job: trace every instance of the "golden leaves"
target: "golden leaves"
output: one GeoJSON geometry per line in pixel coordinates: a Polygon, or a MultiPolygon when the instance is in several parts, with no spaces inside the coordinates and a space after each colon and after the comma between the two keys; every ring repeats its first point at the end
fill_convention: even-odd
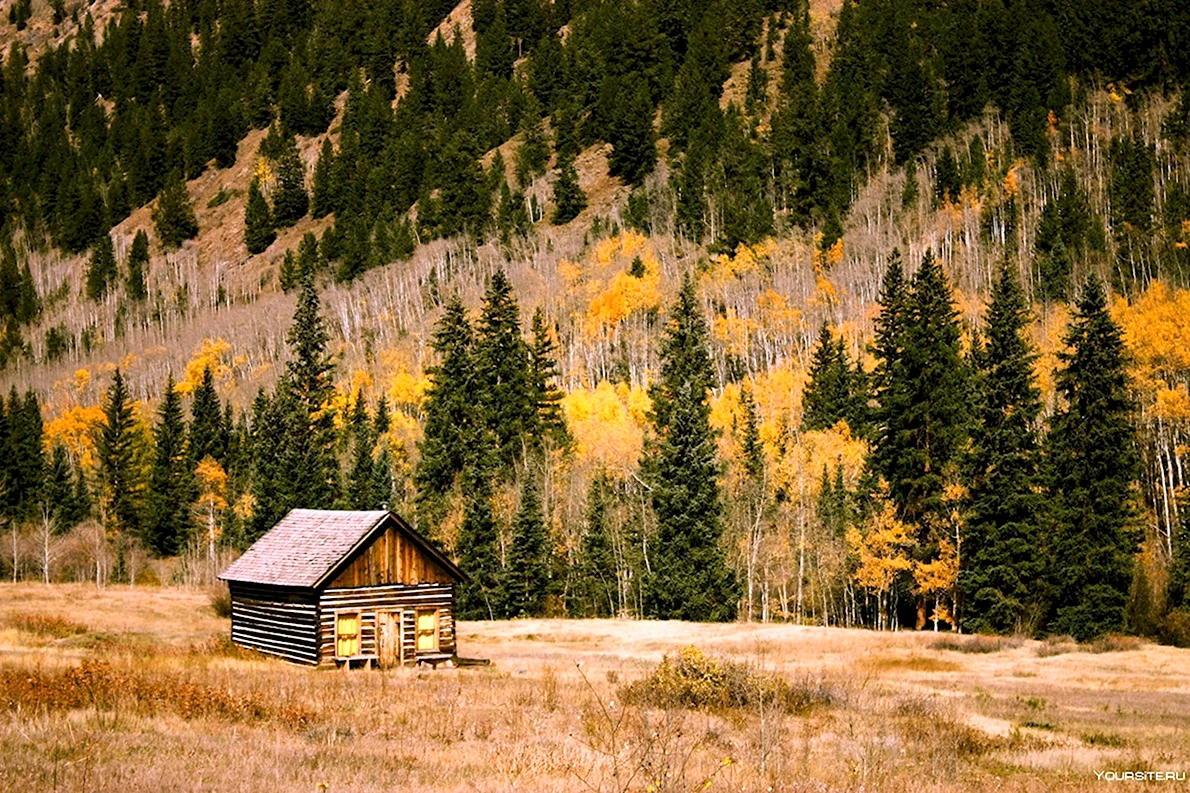
{"type": "Polygon", "coordinates": [[[593,389],[576,389],[566,394],[562,401],[564,415],[576,443],[577,457],[614,469],[634,466],[641,453],[646,416],[651,406],[647,393],[642,388],[602,381],[593,389]]]}
{"type": "Polygon", "coordinates": [[[225,380],[230,374],[230,368],[227,363],[232,349],[230,344],[222,338],[204,338],[186,366],[184,377],[176,384],[175,389],[181,394],[190,394],[201,384],[205,368],[209,366],[216,381],[225,380]]]}

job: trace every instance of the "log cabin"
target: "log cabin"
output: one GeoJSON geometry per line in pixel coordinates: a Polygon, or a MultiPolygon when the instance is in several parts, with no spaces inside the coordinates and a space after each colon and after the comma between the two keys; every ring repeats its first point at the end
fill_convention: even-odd
{"type": "Polygon", "coordinates": [[[450,661],[456,654],[454,623],[456,585],[466,580],[465,574],[432,544],[398,516],[388,511],[347,511],[294,509],[218,576],[229,585],[233,643],[297,663],[318,666],[378,665],[382,667],[450,661]]]}

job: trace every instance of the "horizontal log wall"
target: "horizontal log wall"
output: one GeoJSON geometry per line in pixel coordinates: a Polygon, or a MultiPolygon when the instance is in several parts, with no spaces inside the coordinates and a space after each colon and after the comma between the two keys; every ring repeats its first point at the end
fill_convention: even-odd
{"type": "Polygon", "coordinates": [[[405,610],[402,627],[405,660],[412,661],[416,656],[415,608],[439,608],[439,654],[454,654],[456,646],[454,628],[454,588],[452,584],[424,584],[416,586],[401,585],[324,590],[319,601],[320,625],[320,646],[318,655],[320,663],[329,664],[335,661],[335,611],[340,610],[359,610],[361,617],[361,655],[377,656],[376,611],[405,610]]]}
{"type": "Polygon", "coordinates": [[[302,590],[229,582],[232,617],[232,639],[236,644],[297,663],[314,665],[318,663],[319,639],[318,603],[317,594],[311,590],[302,590]]]}

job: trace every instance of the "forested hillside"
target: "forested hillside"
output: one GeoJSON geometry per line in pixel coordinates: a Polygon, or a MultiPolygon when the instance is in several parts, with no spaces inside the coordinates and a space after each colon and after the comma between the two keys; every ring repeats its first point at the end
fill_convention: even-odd
{"type": "Polygon", "coordinates": [[[395,507],[448,547],[475,579],[460,606],[474,617],[550,613],[798,621],[1094,636],[1124,630],[1190,640],[1183,459],[1190,430],[1190,103],[1190,9],[1174,1],[1104,5],[1062,0],[964,2],[744,0],[468,0],[460,5],[399,0],[207,0],[20,3],[9,6],[0,92],[0,376],[13,388],[4,402],[4,500],[11,574],[130,579],[149,557],[182,560],[153,568],[190,581],[221,554],[243,547],[293,506],[395,507]]]}

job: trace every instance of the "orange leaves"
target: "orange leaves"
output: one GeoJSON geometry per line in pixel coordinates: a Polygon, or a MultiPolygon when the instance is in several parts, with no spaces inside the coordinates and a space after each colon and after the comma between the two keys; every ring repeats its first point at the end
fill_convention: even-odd
{"type": "Polygon", "coordinates": [[[957,582],[959,570],[959,557],[954,545],[949,539],[943,538],[939,543],[939,557],[930,561],[916,563],[914,567],[914,577],[919,591],[924,594],[936,594],[950,591],[957,582]]]}
{"type": "MultiPolygon", "coordinates": [[[[1124,338],[1132,358],[1131,374],[1135,384],[1154,392],[1163,387],[1176,387],[1190,376],[1190,291],[1183,289],[1171,289],[1160,281],[1156,281],[1130,305],[1122,298],[1116,300],[1112,306],[1114,318],[1122,325],[1124,338]]],[[[1167,394],[1166,403],[1172,404],[1167,394]]]]}
{"type": "Polygon", "coordinates": [[[231,356],[231,345],[222,338],[211,339],[205,338],[188,362],[184,376],[176,385],[176,390],[182,394],[191,394],[202,381],[204,369],[209,366],[216,381],[226,379],[230,374],[229,360],[231,356]]]}
{"type": "Polygon", "coordinates": [[[576,443],[576,452],[579,458],[597,463],[606,468],[617,470],[634,467],[641,453],[644,426],[651,401],[642,388],[602,381],[593,389],[577,389],[566,394],[562,401],[563,412],[576,443]]]}
{"type": "Polygon", "coordinates": [[[47,449],[59,443],[65,447],[73,459],[79,462],[86,471],[94,470],[95,460],[95,445],[94,430],[105,420],[101,406],[96,405],[85,407],[76,405],[69,408],[56,418],[46,423],[44,436],[47,449]]]}
{"type": "Polygon", "coordinates": [[[586,311],[578,317],[586,335],[591,338],[599,338],[611,332],[618,324],[639,311],[660,309],[663,301],[661,286],[661,267],[652,243],[648,238],[634,232],[626,232],[599,242],[590,258],[584,262],[560,261],[558,268],[569,289],[586,300],[586,311]]]}

